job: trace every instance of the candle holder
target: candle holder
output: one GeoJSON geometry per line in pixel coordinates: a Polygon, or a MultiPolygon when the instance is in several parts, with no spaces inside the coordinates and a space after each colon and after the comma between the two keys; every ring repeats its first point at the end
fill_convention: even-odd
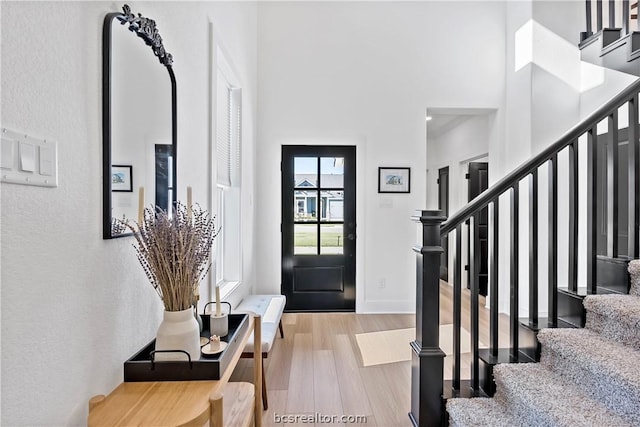
{"type": "Polygon", "coordinates": [[[221,313],[219,316],[213,313],[210,316],[210,331],[212,335],[216,335],[219,337],[223,337],[228,335],[228,313],[221,313]]]}
{"type": "MultiPolygon", "coordinates": [[[[220,337],[224,337],[228,335],[228,313],[221,312],[218,316],[215,312],[211,312],[207,313],[207,307],[211,304],[215,304],[215,302],[210,302],[205,305],[203,312],[210,315],[210,331],[211,335],[216,335],[220,337]]],[[[223,301],[219,304],[226,304],[231,312],[231,304],[223,301]]]]}

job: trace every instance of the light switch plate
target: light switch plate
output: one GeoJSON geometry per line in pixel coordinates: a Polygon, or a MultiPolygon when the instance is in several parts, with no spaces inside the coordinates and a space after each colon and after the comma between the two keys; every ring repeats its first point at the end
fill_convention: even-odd
{"type": "Polygon", "coordinates": [[[39,146],[39,171],[40,175],[47,176],[52,176],[54,169],[54,150],[50,147],[39,146]]]}
{"type": "Polygon", "coordinates": [[[35,166],[36,148],[34,145],[27,142],[20,142],[19,146],[20,160],[20,167],[21,171],[30,172],[35,172],[35,166]]]}
{"type": "Polygon", "coordinates": [[[2,139],[1,148],[1,159],[0,182],[16,184],[50,187],[57,187],[58,176],[57,171],[57,145],[56,141],[34,138],[24,133],[2,128],[0,134],[2,139]]]}
{"type": "Polygon", "coordinates": [[[14,160],[14,147],[16,146],[16,142],[17,141],[2,137],[0,141],[1,146],[0,157],[0,168],[5,169],[11,170],[13,166],[14,160]]]}

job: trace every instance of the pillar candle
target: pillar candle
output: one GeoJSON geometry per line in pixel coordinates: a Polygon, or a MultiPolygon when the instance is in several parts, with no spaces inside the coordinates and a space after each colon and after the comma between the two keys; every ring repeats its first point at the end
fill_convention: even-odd
{"type": "Polygon", "coordinates": [[[139,193],[138,214],[138,223],[140,227],[144,220],[144,187],[140,186],[142,187],[139,187],[139,193]]]}
{"type": "Polygon", "coordinates": [[[191,219],[192,217],[192,187],[188,186],[187,189],[187,211],[188,219],[191,219]]]}
{"type": "Polygon", "coordinates": [[[220,297],[220,293],[219,286],[216,286],[215,289],[216,310],[216,316],[221,316],[221,310],[220,297]]]}

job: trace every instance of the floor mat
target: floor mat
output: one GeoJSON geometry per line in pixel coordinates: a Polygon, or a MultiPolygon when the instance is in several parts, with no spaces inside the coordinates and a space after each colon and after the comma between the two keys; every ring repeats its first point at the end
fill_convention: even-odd
{"type": "MultiPolygon", "coordinates": [[[[409,343],[415,340],[415,328],[407,328],[405,329],[399,329],[357,334],[355,335],[358,345],[364,366],[368,366],[405,361],[411,360],[411,349],[409,343]]],[[[448,355],[453,353],[453,324],[440,325],[440,348],[448,355]]],[[[461,329],[461,353],[466,353],[470,351],[470,335],[465,329],[461,329]]],[[[481,343],[479,347],[484,347],[481,343]]]]}

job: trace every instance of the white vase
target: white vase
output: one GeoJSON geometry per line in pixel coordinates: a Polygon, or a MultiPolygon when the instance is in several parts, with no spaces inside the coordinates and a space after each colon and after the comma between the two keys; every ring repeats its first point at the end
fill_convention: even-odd
{"type": "MultiPolygon", "coordinates": [[[[192,360],[198,360],[200,357],[200,337],[199,326],[193,314],[193,308],[189,308],[181,311],[164,311],[163,319],[158,329],[155,346],[155,350],[182,350],[188,352],[192,360]]],[[[155,355],[155,360],[161,361],[174,360],[187,360],[186,354],[178,352],[166,353],[161,352],[155,355]]]]}

